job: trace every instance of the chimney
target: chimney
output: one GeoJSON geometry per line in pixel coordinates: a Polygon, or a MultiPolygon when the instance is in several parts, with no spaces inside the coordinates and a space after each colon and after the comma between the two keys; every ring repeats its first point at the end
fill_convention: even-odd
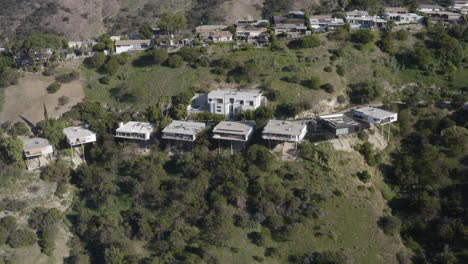
{"type": "Polygon", "coordinates": [[[119,128],[123,127],[124,123],[123,122],[119,122],[119,128]]]}

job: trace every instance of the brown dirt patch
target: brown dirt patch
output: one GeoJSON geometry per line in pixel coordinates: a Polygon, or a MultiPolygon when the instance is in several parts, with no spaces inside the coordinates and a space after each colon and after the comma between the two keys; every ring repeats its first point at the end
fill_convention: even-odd
{"type": "Polygon", "coordinates": [[[65,112],[71,109],[71,107],[82,101],[84,97],[84,93],[81,81],[77,80],[67,84],[63,84],[60,90],[54,94],[48,94],[46,89],[50,84],[54,82],[54,77],[45,77],[38,73],[26,73],[24,77],[20,79],[19,84],[5,88],[5,101],[0,117],[0,122],[9,120],[13,122],[18,121],[23,117],[35,124],[44,119],[43,106],[45,104],[50,118],[54,118],[58,117],[65,112]],[[69,97],[69,103],[64,106],[58,106],[58,100],[61,96],[65,96],[69,97]]]}

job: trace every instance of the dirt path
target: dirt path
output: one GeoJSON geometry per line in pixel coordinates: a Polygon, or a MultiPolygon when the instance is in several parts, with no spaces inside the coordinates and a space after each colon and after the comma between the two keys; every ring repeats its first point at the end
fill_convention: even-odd
{"type": "Polygon", "coordinates": [[[14,122],[21,120],[21,116],[25,118],[34,124],[44,119],[43,105],[46,105],[49,117],[54,118],[69,110],[72,106],[82,101],[84,97],[82,82],[78,80],[62,85],[61,89],[56,94],[48,94],[46,90],[47,86],[54,82],[54,77],[46,77],[38,73],[26,73],[24,77],[20,79],[18,84],[5,88],[5,103],[0,114],[0,123],[8,120],[14,122]],[[58,106],[58,99],[62,96],[67,96],[69,100],[68,104],[64,106],[58,106]]]}

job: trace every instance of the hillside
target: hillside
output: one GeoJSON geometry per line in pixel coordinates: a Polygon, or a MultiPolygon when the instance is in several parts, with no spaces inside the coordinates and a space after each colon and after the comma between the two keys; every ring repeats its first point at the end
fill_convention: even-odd
{"type": "MultiPolygon", "coordinates": [[[[340,10],[344,7],[339,5],[340,1],[318,0],[289,0],[288,4],[279,6],[276,0],[153,0],[13,0],[1,0],[0,5],[0,38],[19,39],[28,35],[48,32],[60,35],[70,40],[84,39],[98,36],[105,32],[113,34],[134,33],[139,26],[146,24],[152,26],[156,26],[158,15],[165,11],[180,12],[186,15],[191,25],[195,25],[222,22],[227,24],[234,23],[237,19],[260,18],[264,3],[268,9],[272,7],[275,12],[284,12],[290,10],[305,10],[315,13],[340,10]]],[[[347,8],[369,8],[369,3],[382,5],[400,5],[412,2],[395,0],[369,1],[349,1],[347,8]]],[[[426,1],[432,2],[447,3],[444,0],[426,1]]]]}

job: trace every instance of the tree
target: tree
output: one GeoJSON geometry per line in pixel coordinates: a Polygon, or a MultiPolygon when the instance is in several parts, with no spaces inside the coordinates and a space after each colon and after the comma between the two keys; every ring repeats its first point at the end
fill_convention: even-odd
{"type": "Polygon", "coordinates": [[[157,65],[161,65],[165,63],[169,57],[166,49],[156,49],[151,52],[151,56],[153,60],[157,65]]]}
{"type": "Polygon", "coordinates": [[[29,230],[16,230],[11,233],[8,240],[8,245],[13,248],[18,248],[33,245],[37,240],[36,234],[33,231],[29,230]]]}
{"type": "Polygon", "coordinates": [[[360,104],[368,103],[378,98],[382,95],[383,91],[382,87],[380,86],[376,83],[371,83],[363,82],[365,83],[361,83],[351,84],[350,87],[349,95],[351,102],[355,103],[360,104]]]}
{"type": "Polygon", "coordinates": [[[384,216],[379,219],[378,224],[381,229],[382,227],[383,232],[387,235],[394,235],[399,233],[400,231],[401,226],[401,222],[399,218],[389,215],[391,216],[384,216]]]}
{"type": "Polygon", "coordinates": [[[63,129],[65,128],[65,124],[63,121],[59,120],[52,119],[47,121],[45,120],[38,123],[37,126],[39,130],[39,136],[47,138],[51,143],[53,145],[57,147],[58,147],[60,143],[65,137],[63,133],[63,129]]]}
{"type": "Polygon", "coordinates": [[[320,86],[320,88],[324,90],[328,93],[333,93],[335,90],[333,85],[329,83],[327,83],[320,86]]]}
{"type": "Polygon", "coordinates": [[[274,114],[274,112],[272,108],[264,106],[261,106],[254,111],[254,115],[256,120],[268,120],[272,118],[274,114]]]}
{"type": "Polygon", "coordinates": [[[7,68],[1,72],[0,73],[0,87],[4,87],[18,84],[19,77],[20,77],[18,73],[15,69],[9,68],[7,68]]]}
{"type": "Polygon", "coordinates": [[[123,251],[116,247],[112,246],[110,247],[105,249],[104,254],[105,264],[125,264],[125,255],[123,251]]]}
{"type": "Polygon", "coordinates": [[[174,68],[178,68],[182,66],[183,62],[183,60],[181,56],[177,55],[173,55],[169,57],[168,62],[169,67],[174,68]]]}
{"type": "Polygon", "coordinates": [[[366,183],[370,181],[371,177],[370,173],[366,170],[365,171],[359,172],[357,174],[358,178],[363,182],[366,183]]]}
{"type": "Polygon", "coordinates": [[[290,10],[291,6],[293,5],[292,0],[265,0],[263,3],[262,13],[262,17],[266,19],[270,19],[273,15],[280,14],[284,13],[290,10]]]}
{"type": "Polygon", "coordinates": [[[294,49],[312,48],[319,47],[320,45],[320,41],[317,35],[309,35],[311,36],[306,36],[293,40],[288,44],[289,48],[294,49]]]}
{"type": "Polygon", "coordinates": [[[9,164],[16,165],[14,166],[22,167],[23,165],[22,159],[23,157],[22,153],[23,151],[23,145],[22,141],[18,139],[14,139],[6,137],[0,136],[0,157],[9,164]]]}
{"type": "Polygon", "coordinates": [[[104,68],[108,74],[112,76],[115,75],[120,67],[120,65],[117,61],[116,59],[110,58],[106,63],[104,66],[104,68]]]}
{"type": "Polygon", "coordinates": [[[100,52],[95,52],[92,57],[88,58],[85,60],[85,64],[90,68],[100,69],[99,68],[105,63],[106,59],[106,57],[104,53],[100,52]]]}
{"type": "Polygon", "coordinates": [[[139,38],[142,39],[152,39],[153,36],[153,32],[151,28],[147,25],[144,25],[139,28],[139,38]]]}
{"type": "Polygon", "coordinates": [[[60,90],[61,86],[62,85],[58,82],[53,82],[53,83],[49,85],[46,89],[48,93],[52,94],[55,93],[60,90]]]}
{"type": "Polygon", "coordinates": [[[179,13],[174,13],[166,11],[160,15],[158,24],[162,32],[166,33],[167,34],[175,34],[182,30],[186,29],[187,27],[187,21],[184,15],[179,13]]]}
{"type": "Polygon", "coordinates": [[[31,133],[29,127],[23,122],[16,122],[13,126],[12,130],[12,134],[16,136],[17,135],[27,136],[28,135],[31,133]]]}
{"type": "Polygon", "coordinates": [[[359,29],[361,30],[357,30],[351,34],[351,41],[357,44],[367,44],[373,41],[374,39],[374,35],[371,30],[365,29],[359,29]]]}
{"type": "Polygon", "coordinates": [[[320,78],[316,76],[312,76],[307,82],[307,87],[314,90],[318,90],[320,87],[320,78]]]}

